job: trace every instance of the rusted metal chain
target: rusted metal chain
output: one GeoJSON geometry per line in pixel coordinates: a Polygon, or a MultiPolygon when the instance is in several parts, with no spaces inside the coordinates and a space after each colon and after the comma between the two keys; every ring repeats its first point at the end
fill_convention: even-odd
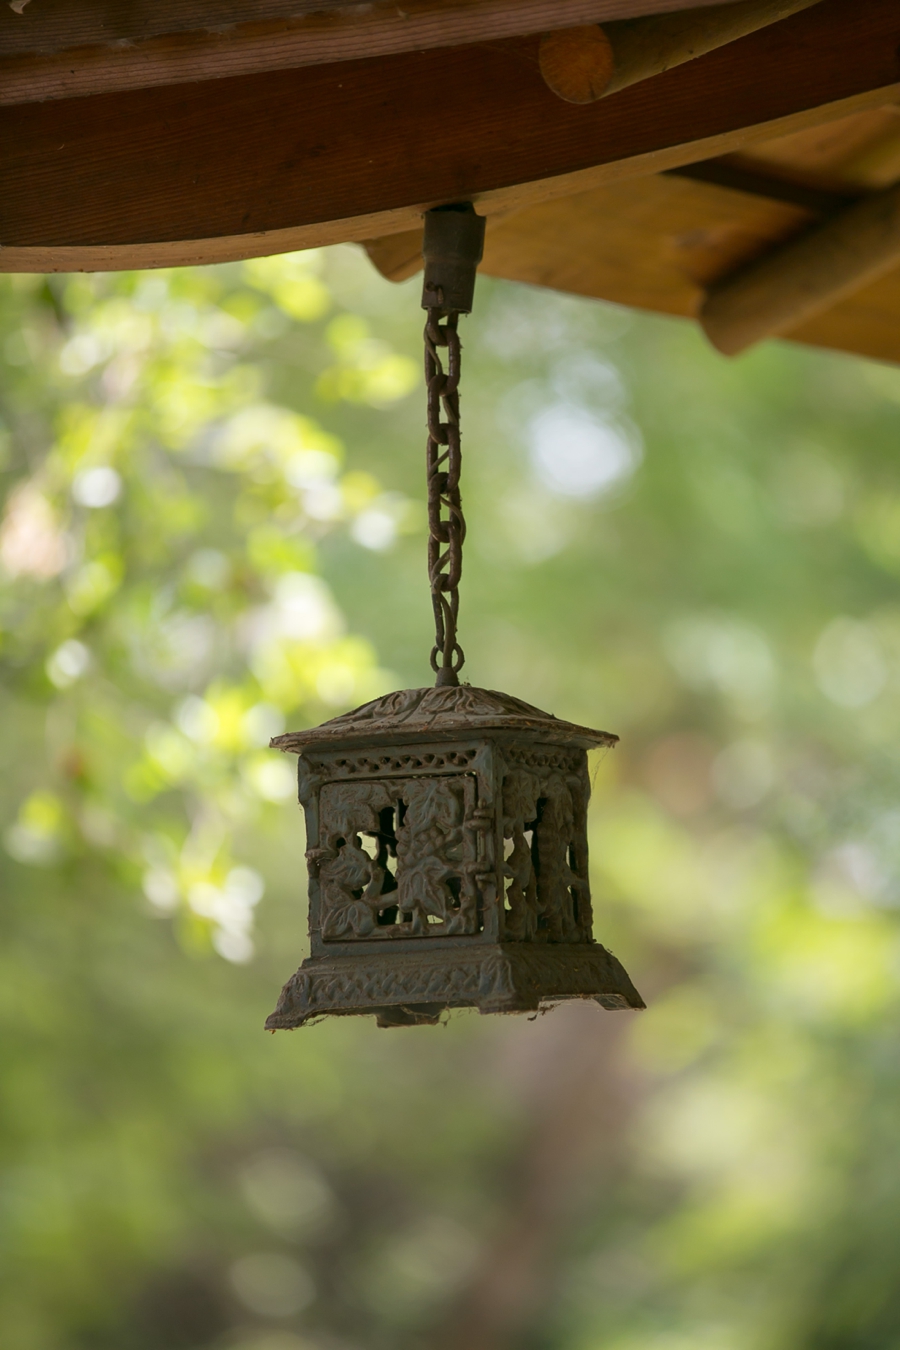
{"type": "Polygon", "coordinates": [[[465,657],[457,637],[462,550],[466,529],[460,498],[461,449],[460,445],[459,386],[461,359],[458,326],[459,315],[472,311],[477,266],[483,254],[485,220],[477,215],[471,203],[461,201],[425,212],[423,242],[424,271],[422,305],[428,315],[424,332],[428,430],[427,467],[429,533],[428,566],[435,622],[435,643],[430,657],[438,686],[456,686],[465,657]],[[446,368],[441,356],[442,348],[447,352],[446,368]]]}
{"type": "Polygon", "coordinates": [[[427,454],[428,515],[429,525],[428,567],[435,621],[435,643],[431,655],[431,665],[436,674],[436,685],[456,686],[465,657],[457,638],[459,599],[458,590],[462,567],[462,547],[466,532],[460,494],[461,449],[458,384],[460,376],[461,350],[458,332],[459,311],[428,307],[424,333],[428,431],[427,454]],[[440,355],[441,348],[447,351],[446,371],[440,355]]]}

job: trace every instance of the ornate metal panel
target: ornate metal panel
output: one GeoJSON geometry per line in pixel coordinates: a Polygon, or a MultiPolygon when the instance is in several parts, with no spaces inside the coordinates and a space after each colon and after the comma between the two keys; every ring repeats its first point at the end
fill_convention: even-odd
{"type": "Polygon", "coordinates": [[[524,1011],[561,998],[592,997],[606,1007],[643,1006],[621,965],[593,939],[586,820],[589,786],[586,746],[615,739],[562,722],[501,694],[464,687],[401,692],[309,732],[279,738],[278,745],[300,753],[299,786],[307,822],[311,955],[286,987],[269,1026],[295,1026],[322,1013],[373,1012],[384,1026],[434,1021],[446,1007],[474,1005],[485,1011],[524,1011]]]}
{"type": "Polygon", "coordinates": [[[322,940],[387,939],[410,937],[473,935],[483,929],[483,905],[478,880],[490,843],[477,810],[477,779],[469,773],[350,783],[328,783],[322,786],[319,805],[319,844],[311,861],[318,873],[322,940]]]}
{"type": "Polygon", "coordinates": [[[586,752],[570,751],[513,746],[512,763],[503,777],[501,793],[505,892],[503,935],[507,940],[542,942],[590,942],[592,938],[590,889],[587,865],[586,807],[586,752]],[[551,759],[570,761],[566,767],[550,767],[551,759]]]}

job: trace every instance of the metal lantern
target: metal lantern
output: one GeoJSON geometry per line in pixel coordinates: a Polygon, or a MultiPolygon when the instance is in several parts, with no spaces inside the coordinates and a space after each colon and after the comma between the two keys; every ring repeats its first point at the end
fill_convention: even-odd
{"type": "Polygon", "coordinates": [[[593,941],[586,826],[589,785],[586,750],[615,743],[616,737],[566,723],[502,693],[464,686],[415,689],[394,693],[307,732],[283,734],[273,744],[299,754],[299,797],[305,809],[308,845],[311,954],[285,987],[269,1028],[293,1027],[324,1013],[375,1013],[380,1026],[434,1023],[449,1007],[476,1006],[482,1012],[522,1012],[568,997],[593,998],[606,1008],[641,1007],[643,1003],[617,959],[593,941]]]}
{"type": "Polygon", "coordinates": [[[481,1013],[533,1011],[564,999],[591,998],[607,1009],[645,1006],[619,961],[593,939],[586,824],[589,794],[587,749],[615,744],[617,737],[561,721],[511,696],[458,683],[464,657],[456,633],[464,522],[460,501],[459,372],[458,314],[471,310],[476,265],[481,256],[484,222],[465,205],[427,213],[425,231],[426,378],[428,390],[429,571],[437,632],[432,657],[436,686],[396,692],[310,730],[278,736],[271,745],[299,755],[299,796],[306,815],[311,954],[285,986],[267,1028],[294,1028],[324,1014],[374,1014],[380,1026],[434,1024],[449,1007],[477,1007],[481,1013]],[[447,348],[446,373],[439,355],[447,348]]]}

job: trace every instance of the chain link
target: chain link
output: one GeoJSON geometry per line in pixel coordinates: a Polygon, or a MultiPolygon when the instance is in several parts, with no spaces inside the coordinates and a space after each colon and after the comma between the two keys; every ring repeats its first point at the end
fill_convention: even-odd
{"type": "Polygon", "coordinates": [[[461,350],[458,332],[458,312],[429,307],[424,334],[428,432],[427,451],[428,510],[429,529],[428,567],[435,621],[435,643],[431,655],[431,665],[437,676],[437,685],[458,685],[458,673],[466,659],[457,639],[458,589],[462,566],[462,548],[466,531],[459,489],[461,458],[458,384],[460,376],[461,350]],[[446,371],[442,363],[440,351],[444,347],[447,351],[446,371]]]}

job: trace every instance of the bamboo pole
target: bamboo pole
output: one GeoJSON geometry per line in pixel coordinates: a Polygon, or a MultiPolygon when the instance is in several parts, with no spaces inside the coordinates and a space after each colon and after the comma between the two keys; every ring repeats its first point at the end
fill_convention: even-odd
{"type": "Polygon", "coordinates": [[[697,317],[711,343],[725,355],[736,355],[760,340],[790,330],[900,264],[900,184],[870,197],[712,287],[697,317]]]}
{"type": "Polygon", "coordinates": [[[547,85],[567,102],[587,104],[696,58],[811,6],[819,0],[741,0],[732,3],[633,20],[565,29],[545,34],[540,47],[540,67],[547,85]]]}

